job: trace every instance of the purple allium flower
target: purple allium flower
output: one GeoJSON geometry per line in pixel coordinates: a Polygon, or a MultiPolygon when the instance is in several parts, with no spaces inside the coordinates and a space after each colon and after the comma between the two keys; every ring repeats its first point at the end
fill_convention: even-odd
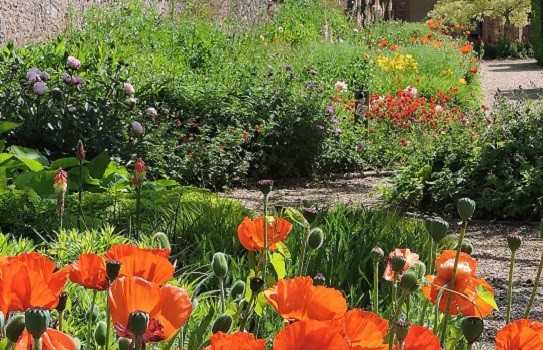
{"type": "Polygon", "coordinates": [[[72,82],[72,78],[70,74],[66,72],[62,74],[62,80],[67,84],[71,84],[72,82]]]}
{"type": "Polygon", "coordinates": [[[36,68],[31,68],[27,71],[26,78],[29,82],[39,76],[40,72],[40,70],[36,68]]]}
{"type": "Polygon", "coordinates": [[[80,69],[81,67],[81,63],[78,59],[73,56],[68,56],[67,61],[68,66],[73,69],[76,70],[80,69]]]}
{"type": "Polygon", "coordinates": [[[344,132],[339,128],[335,128],[335,133],[338,135],[342,134],[344,132]]]}
{"type": "Polygon", "coordinates": [[[158,114],[156,109],[152,107],[148,107],[146,111],[146,115],[149,117],[156,117],[158,114]]]}
{"type": "Polygon", "coordinates": [[[144,128],[141,123],[135,121],[131,123],[132,131],[137,135],[142,135],[144,132],[144,128]]]}
{"type": "Polygon", "coordinates": [[[40,79],[45,82],[50,80],[50,75],[46,72],[40,72],[39,75],[40,79]]]}
{"type": "Polygon", "coordinates": [[[339,120],[336,118],[331,118],[330,122],[332,123],[330,124],[337,125],[339,124],[339,120]]]}
{"type": "Polygon", "coordinates": [[[356,147],[357,147],[357,151],[359,152],[363,152],[365,150],[365,146],[364,143],[358,143],[356,147]]]}
{"type": "Polygon", "coordinates": [[[335,114],[335,112],[332,106],[327,106],[326,109],[326,114],[330,115],[331,116],[335,114]]]}
{"type": "Polygon", "coordinates": [[[312,90],[316,89],[316,85],[315,83],[311,83],[307,85],[307,88],[311,90],[312,90]]]}
{"type": "Polygon", "coordinates": [[[75,85],[79,85],[80,86],[84,84],[84,79],[82,77],[78,76],[76,76],[75,79],[75,85]]]}
{"type": "Polygon", "coordinates": [[[325,129],[325,127],[321,124],[316,124],[316,128],[321,131],[324,131],[325,129]]]}
{"type": "Polygon", "coordinates": [[[292,67],[291,66],[287,64],[286,66],[285,64],[283,68],[287,71],[290,72],[292,71],[292,67]]]}
{"type": "Polygon", "coordinates": [[[48,90],[47,84],[43,82],[39,81],[33,85],[33,90],[36,95],[43,96],[48,90]]]}
{"type": "Polygon", "coordinates": [[[312,75],[317,75],[318,73],[318,71],[313,69],[312,69],[308,72],[312,75]]]}
{"type": "Polygon", "coordinates": [[[135,88],[129,83],[124,83],[123,87],[124,91],[127,95],[131,95],[135,94],[135,88]]]}

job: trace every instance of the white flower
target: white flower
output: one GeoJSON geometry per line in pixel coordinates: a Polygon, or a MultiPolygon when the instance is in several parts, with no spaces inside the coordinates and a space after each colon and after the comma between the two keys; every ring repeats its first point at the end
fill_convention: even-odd
{"type": "Polygon", "coordinates": [[[339,81],[335,83],[335,87],[338,92],[343,92],[347,90],[347,84],[345,82],[339,81]]]}
{"type": "Polygon", "coordinates": [[[127,95],[131,95],[135,94],[135,88],[129,83],[124,83],[123,89],[127,95]]]}
{"type": "Polygon", "coordinates": [[[412,97],[416,97],[418,91],[415,87],[411,86],[407,86],[403,91],[412,95],[412,97]]]}
{"type": "Polygon", "coordinates": [[[435,113],[439,113],[443,112],[444,109],[443,108],[441,105],[436,105],[434,111],[435,109],[435,113]]]}

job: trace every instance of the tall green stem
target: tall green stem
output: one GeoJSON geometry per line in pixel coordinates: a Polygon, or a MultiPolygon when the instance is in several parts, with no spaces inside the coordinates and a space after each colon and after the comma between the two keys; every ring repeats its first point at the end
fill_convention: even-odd
{"type": "Polygon", "coordinates": [[[42,350],[42,342],[41,337],[39,338],[34,338],[34,350],[42,350]]]}
{"type": "Polygon", "coordinates": [[[58,315],[58,319],[59,331],[61,331],[62,333],[63,325],[63,311],[59,311],[58,315]]]}
{"type": "Polygon", "coordinates": [[[513,272],[514,264],[515,260],[516,250],[513,250],[511,253],[508,284],[507,299],[506,321],[506,324],[509,324],[510,320],[510,315],[512,299],[512,288],[513,272]]]}
{"type": "Polygon", "coordinates": [[[239,331],[242,332],[245,330],[245,326],[247,322],[249,315],[250,309],[251,311],[252,306],[256,299],[257,293],[252,292],[250,300],[244,313],[244,315],[240,324],[240,326],[239,331]]]}
{"type": "MultiPolygon", "coordinates": [[[[110,318],[110,310],[109,303],[107,299],[107,294],[106,296],[106,339],[105,350],[109,350],[110,342],[111,320],[110,318]]],[[[108,288],[109,290],[109,285],[108,288]]]]}
{"type": "Polygon", "coordinates": [[[92,341],[92,332],[93,316],[94,306],[96,301],[97,291],[98,290],[93,290],[93,295],[91,304],[89,309],[88,318],[87,323],[88,321],[87,330],[87,343],[89,347],[92,341]]]}
{"type": "Polygon", "coordinates": [[[137,185],[136,187],[136,235],[138,241],[141,237],[141,223],[140,219],[141,203],[141,185],[137,185]]]}
{"type": "Polygon", "coordinates": [[[268,244],[267,223],[268,201],[268,194],[264,194],[264,215],[263,222],[264,228],[263,226],[264,238],[264,248],[262,252],[263,256],[263,272],[264,290],[267,286],[266,282],[267,278],[267,264],[268,244]]]}
{"type": "Polygon", "coordinates": [[[225,304],[226,300],[224,284],[224,278],[220,276],[219,280],[221,296],[221,312],[224,313],[226,308],[225,304]]]}
{"type": "MultiPolygon", "coordinates": [[[[428,265],[428,274],[432,274],[433,272],[434,255],[434,251],[437,247],[437,246],[433,241],[431,238],[430,243],[430,257],[428,265]]],[[[422,310],[419,317],[418,324],[424,326],[424,322],[426,314],[427,307],[429,306],[429,301],[426,297],[423,302],[422,310]]]]}
{"type": "Polygon", "coordinates": [[[82,209],[82,176],[83,160],[79,160],[79,171],[78,192],[78,213],[77,220],[78,230],[81,232],[82,209]]]}
{"type": "Polygon", "coordinates": [[[528,305],[524,314],[524,318],[529,318],[529,316],[535,297],[540,281],[541,276],[543,268],[543,250],[542,250],[539,264],[537,272],[536,277],[531,293],[528,305]]]}
{"type": "MultiPolygon", "coordinates": [[[[447,285],[449,289],[454,290],[454,286],[455,282],[457,269],[463,240],[465,233],[468,221],[464,219],[462,225],[458,242],[457,249],[450,282],[447,285]]],[[[440,341],[442,346],[444,346],[447,334],[447,327],[450,316],[450,309],[452,301],[453,293],[449,293],[447,298],[447,302],[445,312],[442,331],[440,341]]]]}
{"type": "Polygon", "coordinates": [[[373,274],[374,272],[373,281],[373,312],[378,315],[379,299],[378,293],[379,287],[379,277],[378,273],[379,261],[374,261],[373,264],[373,274]]]}

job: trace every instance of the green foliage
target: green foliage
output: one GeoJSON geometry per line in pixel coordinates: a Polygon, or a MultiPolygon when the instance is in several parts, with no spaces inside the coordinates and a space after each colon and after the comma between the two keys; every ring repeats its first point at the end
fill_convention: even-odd
{"type": "Polygon", "coordinates": [[[500,39],[497,43],[484,45],[484,59],[502,59],[506,58],[517,59],[524,59],[534,57],[534,49],[532,43],[528,41],[524,40],[519,40],[511,41],[500,39]]]}
{"type": "Polygon", "coordinates": [[[543,2],[536,0],[532,0],[531,24],[532,36],[532,40],[534,48],[534,55],[538,62],[543,66],[543,2]]]}

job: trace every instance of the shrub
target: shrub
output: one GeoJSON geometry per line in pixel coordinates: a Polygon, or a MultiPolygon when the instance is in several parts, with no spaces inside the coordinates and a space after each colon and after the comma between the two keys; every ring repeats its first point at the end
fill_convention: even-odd
{"type": "Polygon", "coordinates": [[[534,55],[538,62],[543,65],[543,5],[540,1],[532,0],[531,25],[534,50],[534,55]]]}

